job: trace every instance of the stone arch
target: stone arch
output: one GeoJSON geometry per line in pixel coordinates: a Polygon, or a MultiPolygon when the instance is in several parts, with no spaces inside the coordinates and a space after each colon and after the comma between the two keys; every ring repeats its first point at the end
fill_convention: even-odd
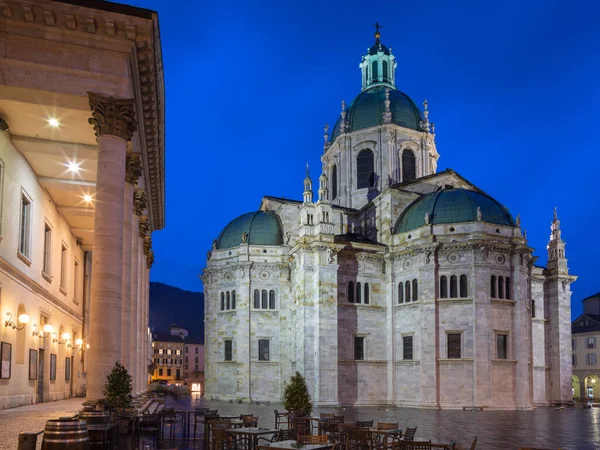
{"type": "Polygon", "coordinates": [[[579,377],[575,375],[572,375],[572,389],[573,399],[576,401],[580,401],[582,400],[581,395],[581,385],[579,377]]]}
{"type": "Polygon", "coordinates": [[[596,375],[587,375],[584,380],[584,394],[587,399],[591,401],[598,401],[600,398],[600,378],[596,375]]]}

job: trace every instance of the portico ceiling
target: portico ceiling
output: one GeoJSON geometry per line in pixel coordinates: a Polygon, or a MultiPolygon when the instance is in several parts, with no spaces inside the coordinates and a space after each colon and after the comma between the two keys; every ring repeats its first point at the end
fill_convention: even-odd
{"type": "Polygon", "coordinates": [[[91,115],[87,98],[64,94],[4,86],[0,86],[0,116],[8,123],[13,145],[24,155],[36,175],[41,186],[48,192],[59,212],[66,220],[75,236],[81,238],[85,246],[91,248],[93,242],[95,185],[97,168],[97,155],[96,138],[92,127],[87,121],[91,115]],[[58,121],[58,127],[51,124],[51,119],[58,121]]]}

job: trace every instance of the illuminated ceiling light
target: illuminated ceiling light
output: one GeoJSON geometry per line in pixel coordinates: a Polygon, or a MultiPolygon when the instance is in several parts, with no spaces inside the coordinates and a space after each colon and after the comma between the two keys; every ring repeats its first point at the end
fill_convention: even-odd
{"type": "Polygon", "coordinates": [[[30,319],[28,315],[26,314],[20,314],[18,318],[19,323],[25,324],[29,322],[30,319]]]}
{"type": "Polygon", "coordinates": [[[83,195],[83,201],[86,203],[92,203],[93,198],[92,197],[92,196],[88,194],[84,194],[86,195],[83,195]]]}
{"type": "Polygon", "coordinates": [[[57,128],[60,126],[60,122],[55,118],[50,118],[48,119],[48,123],[51,127],[55,128],[57,128]]]}
{"type": "Polygon", "coordinates": [[[79,173],[80,169],[80,164],[75,162],[70,161],[65,165],[67,166],[67,170],[73,173],[79,173]]]}

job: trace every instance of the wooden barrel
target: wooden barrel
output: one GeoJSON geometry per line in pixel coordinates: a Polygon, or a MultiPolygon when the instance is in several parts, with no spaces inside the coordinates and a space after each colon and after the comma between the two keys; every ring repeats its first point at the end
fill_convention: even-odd
{"type": "Polygon", "coordinates": [[[89,450],[90,448],[88,431],[84,422],[77,419],[63,418],[55,420],[47,420],[42,442],[42,450],[89,450]]]}
{"type": "Polygon", "coordinates": [[[88,411],[84,410],[79,412],[79,419],[85,421],[86,424],[95,425],[108,425],[110,422],[110,411],[95,411],[97,410],[88,411]]]}

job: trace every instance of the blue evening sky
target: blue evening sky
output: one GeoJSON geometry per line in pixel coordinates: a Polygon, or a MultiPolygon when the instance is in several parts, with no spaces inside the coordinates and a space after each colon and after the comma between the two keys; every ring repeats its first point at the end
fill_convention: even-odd
{"type": "Polygon", "coordinates": [[[372,23],[382,23],[382,43],[392,48],[398,62],[396,85],[420,106],[427,97],[441,156],[438,169],[452,168],[519,215],[540,264],[544,264],[553,210],[557,206],[571,272],[580,278],[573,285],[573,318],[581,312],[581,299],[600,290],[597,274],[600,249],[594,230],[600,223],[598,130],[600,91],[600,3],[557,0],[457,1],[264,1],[256,0],[208,1],[124,0],[131,4],[159,12],[165,73],[167,137],[166,146],[166,228],[152,235],[156,256],[150,279],[190,290],[203,290],[199,276],[212,242],[228,222],[243,213],[258,209],[263,194],[301,199],[306,161],[315,181],[320,173],[324,123],[333,124],[339,115],[341,99],[349,103],[360,92],[359,60],[374,40],[372,23]]]}

